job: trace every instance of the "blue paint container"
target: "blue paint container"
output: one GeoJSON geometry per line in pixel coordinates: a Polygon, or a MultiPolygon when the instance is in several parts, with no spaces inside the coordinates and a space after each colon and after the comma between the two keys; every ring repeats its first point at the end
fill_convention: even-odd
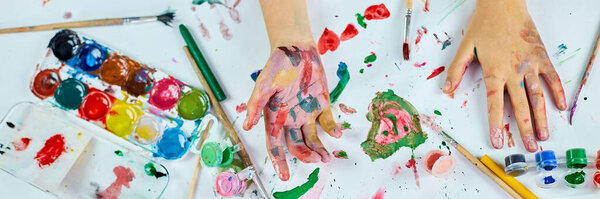
{"type": "Polygon", "coordinates": [[[549,150],[547,151],[542,151],[535,154],[536,162],[538,173],[536,179],[536,183],[538,187],[545,188],[554,188],[557,184],[557,176],[554,170],[558,165],[554,151],[549,150]]]}
{"type": "Polygon", "coordinates": [[[175,127],[171,128],[165,130],[162,135],[161,139],[156,143],[157,151],[155,156],[159,156],[164,158],[168,160],[172,160],[177,159],[183,156],[190,146],[190,142],[183,132],[180,128],[175,127]]]}
{"type": "Polygon", "coordinates": [[[68,61],[67,64],[78,68],[86,72],[91,72],[97,70],[103,64],[107,57],[107,49],[104,47],[92,41],[84,44],[79,51],[78,54],[68,61]]]}

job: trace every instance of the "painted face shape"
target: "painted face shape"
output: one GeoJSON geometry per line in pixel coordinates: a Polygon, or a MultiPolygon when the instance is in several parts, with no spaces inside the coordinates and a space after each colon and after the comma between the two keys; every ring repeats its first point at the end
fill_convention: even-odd
{"type": "Polygon", "coordinates": [[[57,58],[62,61],[66,61],[72,58],[77,51],[81,43],[81,42],[76,33],[72,30],[64,29],[57,33],[51,40],[48,46],[52,51],[57,58]]]}
{"type": "Polygon", "coordinates": [[[56,102],[66,109],[78,109],[81,104],[84,98],[88,93],[88,87],[84,83],[79,80],[73,78],[69,78],[61,82],[56,90],[54,95],[56,102]]]}
{"type": "Polygon", "coordinates": [[[110,84],[117,85],[123,85],[127,80],[131,71],[134,71],[140,68],[140,64],[130,59],[126,56],[122,56],[114,53],[111,57],[106,60],[100,69],[99,75],[102,80],[110,84]]]}
{"type": "Polygon", "coordinates": [[[157,142],[158,151],[158,155],[166,159],[171,160],[179,158],[186,152],[189,146],[189,141],[184,134],[179,128],[169,128],[164,131],[161,139],[157,142]]]}
{"type": "Polygon", "coordinates": [[[111,106],[113,100],[106,94],[100,91],[95,90],[92,91],[85,97],[79,110],[80,115],[85,119],[92,120],[99,120],[103,118],[108,112],[111,106]]]}
{"type": "Polygon", "coordinates": [[[360,144],[367,155],[369,155],[372,161],[379,158],[384,159],[388,157],[402,147],[409,147],[413,150],[427,139],[427,136],[421,129],[417,111],[409,102],[394,94],[393,90],[389,90],[385,92],[378,92],[369,106],[369,111],[366,118],[372,123],[367,140],[360,144]]]}
{"type": "Polygon", "coordinates": [[[171,78],[167,78],[157,81],[151,90],[148,102],[153,105],[162,110],[170,109],[176,104],[180,97],[181,93],[181,89],[180,84],[177,80],[171,78]]]}
{"type": "Polygon", "coordinates": [[[193,90],[185,93],[181,98],[178,103],[177,110],[178,108],[178,114],[184,119],[193,120],[198,119],[206,115],[208,111],[208,100],[206,96],[202,91],[198,90],[193,90]]]}
{"type": "Polygon", "coordinates": [[[102,64],[106,60],[107,52],[106,48],[94,42],[90,42],[83,45],[77,56],[77,59],[70,60],[68,64],[75,66],[84,71],[89,72],[97,70],[102,64]]]}
{"type": "Polygon", "coordinates": [[[41,71],[40,71],[35,77],[31,85],[31,89],[34,94],[38,97],[42,99],[44,99],[53,95],[54,95],[56,89],[59,85],[60,84],[60,80],[59,73],[57,69],[46,69],[41,71]]]}
{"type": "Polygon", "coordinates": [[[139,70],[134,71],[128,79],[125,86],[127,92],[135,96],[144,95],[150,91],[154,82],[154,78],[152,75],[152,70],[145,67],[140,67],[139,70]]]}

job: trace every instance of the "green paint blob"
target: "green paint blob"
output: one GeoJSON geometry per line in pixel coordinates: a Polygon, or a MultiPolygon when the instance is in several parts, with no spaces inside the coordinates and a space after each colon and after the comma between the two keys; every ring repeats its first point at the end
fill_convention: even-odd
{"type": "Polygon", "coordinates": [[[364,58],[364,63],[366,64],[374,62],[377,58],[377,56],[373,53],[371,53],[371,54],[364,58]]]}
{"type": "Polygon", "coordinates": [[[585,182],[585,173],[582,171],[578,171],[565,176],[565,181],[569,182],[568,183],[576,185],[581,184],[585,182]]]}
{"type": "Polygon", "coordinates": [[[78,109],[88,92],[88,88],[84,83],[79,80],[73,78],[69,78],[61,82],[56,90],[54,95],[56,102],[66,109],[78,109]]]}
{"type": "Polygon", "coordinates": [[[221,4],[223,3],[219,0],[193,0],[192,4],[193,3],[195,5],[200,5],[204,3],[213,4],[221,4]]]}
{"type": "Polygon", "coordinates": [[[152,162],[148,162],[148,163],[144,165],[144,169],[146,174],[149,176],[154,176],[155,178],[159,178],[167,175],[167,174],[157,171],[157,170],[152,162]]]}
{"type": "Polygon", "coordinates": [[[442,116],[441,112],[438,110],[434,110],[434,114],[441,116],[442,116]]]}
{"type": "Polygon", "coordinates": [[[361,74],[364,73],[364,69],[360,69],[359,71],[361,74]]]}
{"type": "Polygon", "coordinates": [[[206,96],[203,91],[197,90],[187,91],[179,100],[177,108],[179,116],[180,116],[184,119],[193,120],[198,119],[205,116],[208,111],[208,100],[206,96]]]}
{"type": "Polygon", "coordinates": [[[345,129],[351,129],[351,124],[347,122],[345,122],[342,124],[342,128],[345,129]]]}
{"type": "Polygon", "coordinates": [[[361,13],[356,13],[355,15],[357,19],[357,23],[362,27],[366,29],[367,25],[365,22],[365,17],[360,14],[361,13]]]}
{"type": "MultiPolygon", "coordinates": [[[[393,93],[392,89],[385,92],[377,92],[375,97],[369,106],[371,108],[367,114],[367,120],[371,122],[372,124],[366,140],[360,144],[366,154],[370,157],[372,161],[379,159],[384,159],[390,156],[402,147],[408,147],[412,150],[416,149],[416,148],[427,140],[427,134],[423,132],[421,128],[417,110],[407,101],[393,93]],[[386,114],[381,114],[389,109],[396,109],[401,111],[404,110],[410,114],[413,125],[405,136],[397,140],[396,142],[385,145],[379,143],[375,141],[375,137],[377,136],[381,122],[382,116],[387,118],[386,114]]],[[[394,126],[395,131],[398,129],[394,126]]]]}
{"type": "Polygon", "coordinates": [[[118,156],[122,156],[121,157],[123,156],[123,152],[119,150],[117,150],[113,152],[118,156]]]}
{"type": "Polygon", "coordinates": [[[318,175],[320,168],[316,168],[309,176],[307,182],[290,190],[282,192],[275,192],[272,196],[276,199],[297,199],[299,198],[307,192],[315,185],[318,180],[318,175]]]}
{"type": "Polygon", "coordinates": [[[340,62],[338,66],[337,75],[338,76],[340,80],[336,86],[332,91],[330,94],[331,103],[332,103],[336,102],[339,97],[346,86],[350,78],[350,77],[349,73],[347,69],[347,65],[343,62],[340,62]]]}
{"type": "Polygon", "coordinates": [[[346,159],[348,159],[348,156],[346,152],[342,150],[338,150],[340,151],[334,152],[334,156],[337,158],[346,159]]]}

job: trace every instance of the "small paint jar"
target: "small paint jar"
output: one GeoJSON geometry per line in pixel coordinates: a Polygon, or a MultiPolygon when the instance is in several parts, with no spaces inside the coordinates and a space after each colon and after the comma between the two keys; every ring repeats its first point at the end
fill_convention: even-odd
{"type": "Polygon", "coordinates": [[[528,171],[528,166],[526,162],[525,155],[521,154],[513,154],[506,157],[505,158],[505,172],[507,175],[515,177],[520,176],[524,174],[528,171]]]}
{"type": "Polygon", "coordinates": [[[566,165],[568,170],[565,174],[564,178],[567,186],[573,188],[580,188],[585,185],[585,181],[586,175],[583,169],[588,165],[585,149],[581,148],[573,148],[575,149],[570,149],[566,151],[566,165]]]}
{"type": "Polygon", "coordinates": [[[597,151],[596,164],[596,169],[599,170],[595,172],[593,177],[593,181],[596,188],[600,188],[600,150],[597,151]]]}
{"type": "Polygon", "coordinates": [[[538,187],[545,188],[551,188],[556,186],[557,182],[555,173],[554,169],[558,166],[555,154],[551,149],[547,151],[542,151],[535,154],[536,161],[538,173],[536,177],[536,183],[538,187]]]}
{"type": "Polygon", "coordinates": [[[235,153],[239,150],[239,145],[232,146],[228,146],[222,143],[214,142],[205,142],[201,150],[200,154],[205,165],[209,167],[225,167],[229,166],[233,162],[235,153]]]}
{"type": "Polygon", "coordinates": [[[246,180],[248,180],[252,178],[253,169],[249,169],[252,167],[249,167],[237,173],[231,172],[229,171],[218,174],[215,181],[215,186],[216,192],[220,195],[224,197],[230,197],[237,196],[243,193],[247,189],[247,184],[246,180]]]}

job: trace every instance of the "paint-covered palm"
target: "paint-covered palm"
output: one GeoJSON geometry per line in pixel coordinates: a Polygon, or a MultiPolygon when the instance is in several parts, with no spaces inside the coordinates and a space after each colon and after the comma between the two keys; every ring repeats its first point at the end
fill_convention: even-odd
{"type": "Polygon", "coordinates": [[[458,86],[469,64],[476,58],[481,64],[487,92],[488,113],[491,142],[494,148],[502,148],[504,144],[504,136],[502,131],[504,104],[504,91],[508,92],[522,139],[527,151],[535,152],[538,147],[535,136],[540,140],[545,140],[549,137],[544,96],[542,90],[539,75],[541,75],[552,90],[555,104],[561,111],[566,108],[564,93],[560,79],[547,55],[546,51],[535,26],[527,10],[525,0],[511,0],[507,1],[477,1],[476,9],[457,53],[448,71],[448,77],[443,89],[444,93],[452,94],[458,86]],[[535,120],[531,120],[531,110],[535,120]],[[535,121],[535,134],[532,127],[535,121]]]}
{"type": "Polygon", "coordinates": [[[325,162],[330,161],[330,156],[317,135],[316,120],[320,123],[321,127],[330,135],[337,138],[342,135],[342,131],[334,122],[330,108],[330,98],[323,67],[314,44],[301,44],[299,45],[278,47],[272,51],[271,56],[257,79],[252,95],[248,103],[247,116],[243,126],[245,130],[251,129],[259,120],[263,112],[264,116],[266,133],[266,145],[275,170],[281,180],[289,180],[289,171],[285,157],[283,145],[284,139],[290,153],[302,162],[311,163],[320,161],[325,162]]]}

